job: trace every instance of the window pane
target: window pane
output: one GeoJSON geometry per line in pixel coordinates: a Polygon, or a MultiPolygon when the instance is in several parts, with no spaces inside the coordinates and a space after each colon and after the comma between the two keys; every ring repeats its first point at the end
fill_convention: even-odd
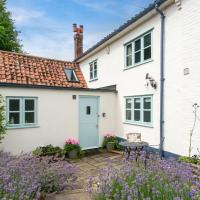
{"type": "Polygon", "coordinates": [[[68,81],[77,82],[78,80],[75,73],[73,69],[67,69],[65,68],[64,70],[67,77],[68,81]]]}
{"type": "Polygon", "coordinates": [[[89,115],[91,114],[91,106],[86,106],[86,114],[89,115]]]}
{"type": "Polygon", "coordinates": [[[90,64],[90,72],[94,71],[93,70],[93,66],[94,65],[90,64]]]}
{"type": "Polygon", "coordinates": [[[151,109],[151,98],[147,97],[145,98],[144,99],[144,109],[151,109]]]}
{"type": "Polygon", "coordinates": [[[132,64],[132,55],[128,56],[127,57],[126,66],[131,66],[132,64]]]}
{"type": "Polygon", "coordinates": [[[135,98],[134,101],[134,108],[136,109],[140,109],[140,98],[135,98]]]}
{"type": "Polygon", "coordinates": [[[141,39],[139,39],[135,41],[135,52],[141,49],[141,39]]]}
{"type": "Polygon", "coordinates": [[[90,72],[90,79],[93,79],[93,72],[90,72]]]}
{"type": "Polygon", "coordinates": [[[9,113],[9,124],[20,124],[20,113],[9,113]]]}
{"type": "Polygon", "coordinates": [[[20,100],[18,99],[10,99],[9,102],[9,111],[19,111],[20,109],[20,100]]]}
{"type": "Polygon", "coordinates": [[[72,71],[71,77],[71,81],[78,81],[74,71],[72,71]]]}
{"type": "Polygon", "coordinates": [[[128,44],[130,45],[127,45],[126,50],[126,55],[128,55],[132,54],[132,44],[128,44]]]}
{"type": "Polygon", "coordinates": [[[144,47],[150,46],[151,44],[151,34],[147,34],[149,35],[144,36],[144,47]]]}
{"type": "Polygon", "coordinates": [[[97,62],[94,62],[94,70],[97,70],[97,62]]]}
{"type": "Polygon", "coordinates": [[[135,63],[137,63],[141,62],[141,51],[140,51],[136,53],[135,54],[135,63]]]}
{"type": "Polygon", "coordinates": [[[25,112],[25,124],[30,123],[34,123],[34,114],[36,113],[32,112],[25,112]]]}
{"type": "Polygon", "coordinates": [[[144,122],[151,122],[151,111],[144,111],[144,122]]]}
{"type": "Polygon", "coordinates": [[[97,70],[94,70],[94,78],[97,78],[97,70]]]}
{"type": "Polygon", "coordinates": [[[134,121],[140,121],[140,110],[134,110],[134,121]]]}
{"type": "Polygon", "coordinates": [[[131,99],[126,99],[126,108],[131,109],[131,99]]]}
{"type": "Polygon", "coordinates": [[[34,109],[35,106],[34,103],[34,100],[32,99],[26,99],[25,102],[25,110],[28,111],[34,111],[35,107],[34,109]]]}
{"type": "Polygon", "coordinates": [[[126,120],[131,120],[132,116],[131,115],[131,110],[126,110],[126,120]]]}
{"type": "Polygon", "coordinates": [[[150,59],[151,57],[151,47],[147,47],[149,48],[144,49],[144,60],[150,59]]]}

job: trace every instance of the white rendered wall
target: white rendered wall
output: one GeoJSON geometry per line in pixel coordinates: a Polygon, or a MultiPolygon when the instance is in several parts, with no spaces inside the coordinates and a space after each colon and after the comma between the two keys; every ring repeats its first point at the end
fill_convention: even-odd
{"type": "MultiPolygon", "coordinates": [[[[106,49],[104,49],[80,63],[81,68],[89,87],[96,88],[116,84],[118,92],[117,110],[118,114],[116,118],[117,121],[116,134],[122,137],[128,132],[142,132],[142,140],[148,141],[152,145],[159,145],[159,101],[160,61],[160,16],[157,15],[150,19],[110,45],[110,54],[106,54],[106,49]],[[125,105],[124,96],[137,95],[145,95],[148,94],[153,94],[153,128],[125,124],[125,105]],[[124,44],[144,33],[153,28],[153,60],[150,62],[124,71],[124,44]],[[89,82],[89,63],[97,58],[98,66],[98,80],[89,82]],[[146,87],[145,74],[148,73],[158,82],[158,89],[155,90],[150,87],[146,87]]],[[[200,50],[200,2],[193,0],[184,0],[182,3],[182,9],[178,10],[175,4],[169,7],[164,11],[166,16],[165,61],[165,124],[165,143],[164,147],[165,151],[171,152],[184,155],[188,154],[189,135],[192,125],[194,116],[192,106],[196,102],[200,104],[200,58],[199,54],[200,50]],[[183,73],[183,68],[190,68],[190,74],[185,77],[183,73]]],[[[194,134],[192,142],[193,146],[193,154],[197,153],[197,147],[200,147],[200,121],[197,120],[196,128],[194,134]]]]}
{"type": "Polygon", "coordinates": [[[22,151],[29,152],[41,145],[49,145],[47,144],[57,145],[61,147],[64,145],[64,142],[67,138],[72,137],[78,140],[79,138],[79,95],[86,95],[99,96],[100,100],[99,111],[100,116],[99,119],[99,129],[100,141],[99,145],[101,146],[102,140],[105,133],[111,132],[115,132],[116,125],[115,124],[115,120],[116,94],[111,92],[90,92],[62,90],[44,89],[31,89],[9,88],[0,88],[0,92],[4,97],[9,96],[31,96],[38,97],[38,127],[34,128],[8,129],[2,144],[0,144],[0,149],[11,152],[17,154],[22,151]],[[72,95],[77,95],[77,99],[75,100],[72,99],[72,95]],[[106,118],[102,117],[102,112],[106,112],[106,118]]]}

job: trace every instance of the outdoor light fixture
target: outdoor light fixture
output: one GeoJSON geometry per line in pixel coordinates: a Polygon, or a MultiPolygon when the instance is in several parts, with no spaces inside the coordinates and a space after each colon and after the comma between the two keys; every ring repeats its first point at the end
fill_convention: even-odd
{"type": "MultiPolygon", "coordinates": [[[[148,79],[151,86],[152,87],[155,89],[157,89],[157,81],[156,83],[155,79],[150,76],[149,77],[149,73],[147,73],[145,78],[147,81],[148,79]]],[[[148,85],[148,84],[147,83],[147,85],[148,85]]]]}

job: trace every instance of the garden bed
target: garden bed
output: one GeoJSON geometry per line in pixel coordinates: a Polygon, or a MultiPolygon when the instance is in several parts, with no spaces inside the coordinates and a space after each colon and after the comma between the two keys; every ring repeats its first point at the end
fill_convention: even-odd
{"type": "Polygon", "coordinates": [[[118,169],[118,168],[113,167],[112,161],[107,167],[102,170],[97,179],[89,178],[88,183],[88,191],[93,195],[96,200],[104,200],[108,199],[115,200],[130,200],[134,199],[141,200],[156,200],[160,199],[173,200],[188,200],[193,199],[195,200],[200,199],[200,177],[198,173],[194,173],[194,168],[189,164],[184,163],[180,163],[173,159],[160,159],[159,155],[151,154],[147,160],[144,152],[140,157],[137,163],[133,154],[130,161],[125,161],[122,167],[118,169]]]}
{"type": "Polygon", "coordinates": [[[75,187],[75,181],[77,178],[75,174],[77,169],[72,165],[65,161],[60,160],[52,161],[52,156],[42,157],[36,157],[29,154],[23,154],[19,156],[13,156],[9,153],[0,152],[0,199],[26,200],[40,199],[43,195],[43,197],[48,193],[58,192],[63,190],[67,188],[71,188],[75,187]]]}

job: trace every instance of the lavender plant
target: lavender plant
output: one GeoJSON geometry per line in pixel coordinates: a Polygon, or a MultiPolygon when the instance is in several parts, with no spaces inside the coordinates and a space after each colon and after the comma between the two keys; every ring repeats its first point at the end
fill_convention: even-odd
{"type": "Polygon", "coordinates": [[[168,200],[195,200],[200,199],[200,179],[199,175],[193,174],[191,166],[187,164],[183,163],[179,163],[172,159],[164,160],[166,159],[161,159],[156,155],[151,155],[147,161],[145,157],[144,153],[136,163],[134,160],[124,163],[120,169],[113,167],[111,163],[107,168],[103,169],[99,176],[97,180],[90,177],[88,181],[88,191],[95,195],[96,200],[137,200],[157,200],[161,199],[168,200]],[[95,183],[99,183],[95,186],[95,183]]]}
{"type": "Polygon", "coordinates": [[[16,200],[35,200],[40,198],[42,192],[46,192],[47,193],[62,190],[67,187],[73,187],[73,183],[76,178],[75,174],[75,170],[73,166],[64,161],[60,161],[55,163],[50,163],[50,158],[40,158],[32,157],[31,155],[25,154],[18,156],[13,156],[8,153],[0,152],[0,198],[5,200],[9,199],[16,200]]]}

